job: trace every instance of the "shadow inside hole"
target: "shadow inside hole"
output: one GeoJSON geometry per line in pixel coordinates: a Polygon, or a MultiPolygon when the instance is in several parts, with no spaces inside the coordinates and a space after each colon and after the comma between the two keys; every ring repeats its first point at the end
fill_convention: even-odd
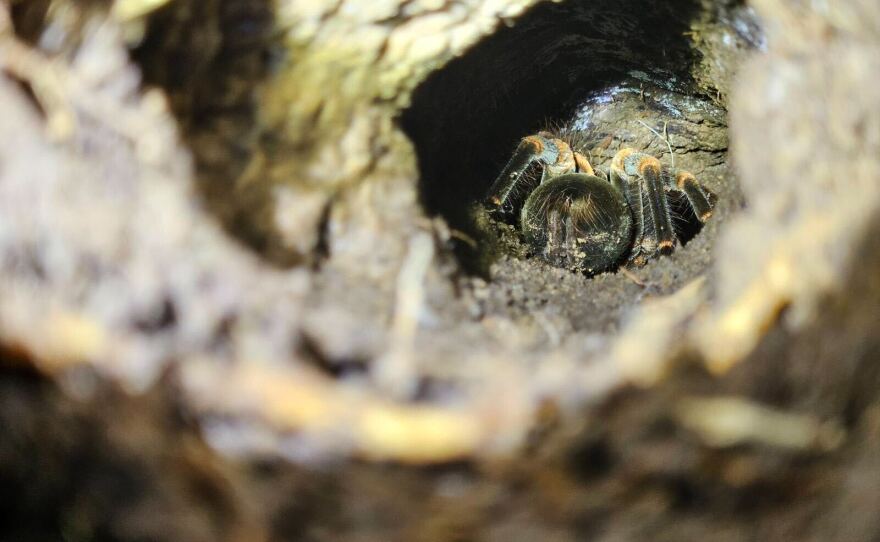
{"type": "MultiPolygon", "coordinates": [[[[479,238],[471,204],[480,200],[510,155],[518,139],[553,124],[567,124],[586,97],[637,77],[647,83],[679,93],[694,95],[699,93],[690,73],[697,58],[688,34],[692,22],[700,15],[701,2],[693,0],[647,3],[634,0],[600,0],[591,2],[569,2],[538,5],[507,28],[503,28],[430,77],[416,90],[411,107],[401,117],[402,126],[416,146],[421,173],[420,195],[427,212],[443,216],[452,227],[479,238]]],[[[458,252],[463,264],[474,272],[479,265],[479,255],[462,243],[458,252]]],[[[687,240],[696,233],[688,229],[687,240]]]]}
{"type": "Polygon", "coordinates": [[[278,49],[273,37],[275,26],[274,2],[270,0],[183,0],[171,3],[151,14],[144,39],[131,54],[142,70],[146,84],[162,88],[169,98],[172,110],[182,129],[184,142],[194,154],[196,169],[196,185],[207,208],[231,237],[259,254],[264,253],[267,242],[264,211],[271,206],[271,194],[264,189],[241,190],[237,182],[246,170],[260,143],[257,89],[271,77],[278,49]]]}

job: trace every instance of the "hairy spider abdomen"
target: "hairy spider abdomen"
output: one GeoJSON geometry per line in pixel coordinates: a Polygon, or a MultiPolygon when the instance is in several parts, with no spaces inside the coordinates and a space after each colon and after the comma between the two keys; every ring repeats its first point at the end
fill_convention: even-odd
{"type": "Polygon", "coordinates": [[[609,183],[597,177],[580,173],[562,175],[546,180],[531,193],[523,206],[521,214],[521,226],[525,239],[540,256],[552,265],[594,274],[614,268],[624,259],[632,245],[633,229],[633,216],[622,194],[609,183]]]}

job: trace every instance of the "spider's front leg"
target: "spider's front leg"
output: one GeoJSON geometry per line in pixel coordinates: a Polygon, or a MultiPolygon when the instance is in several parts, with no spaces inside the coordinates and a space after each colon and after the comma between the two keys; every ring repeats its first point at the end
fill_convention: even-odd
{"type": "Polygon", "coordinates": [[[636,237],[631,259],[641,263],[658,253],[667,254],[674,250],[675,234],[672,226],[670,212],[663,184],[661,163],[655,157],[629,149],[623,149],[614,156],[611,164],[610,179],[625,195],[636,219],[636,237]]]}
{"type": "Polygon", "coordinates": [[[512,202],[529,166],[536,162],[543,165],[542,181],[570,172],[583,171],[591,175],[594,173],[585,158],[577,153],[573,152],[568,144],[546,132],[541,132],[522,139],[507,164],[495,180],[487,193],[486,202],[489,207],[512,213],[512,202]]]}

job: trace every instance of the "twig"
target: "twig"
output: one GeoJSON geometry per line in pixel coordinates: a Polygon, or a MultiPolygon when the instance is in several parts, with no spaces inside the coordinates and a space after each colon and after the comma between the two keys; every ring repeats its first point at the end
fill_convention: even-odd
{"type": "Polygon", "coordinates": [[[668,121],[664,121],[664,129],[663,133],[664,135],[664,139],[667,145],[667,147],[670,153],[670,160],[671,168],[675,168],[674,159],[675,161],[675,156],[672,151],[671,145],[669,141],[668,128],[668,121]]]}
{"type": "Polygon", "coordinates": [[[421,231],[410,240],[408,253],[397,277],[396,300],[391,332],[389,351],[375,362],[373,374],[379,384],[398,396],[409,394],[414,384],[415,337],[418,329],[419,318],[424,307],[424,282],[434,255],[434,243],[432,235],[421,231]]]}
{"type": "Polygon", "coordinates": [[[670,155],[671,167],[674,168],[674,155],[668,137],[668,122],[664,120],[664,131],[665,137],[652,128],[644,122],[640,120],[635,121],[641,124],[659,138],[663,140],[666,144],[670,155]]]}
{"type": "Polygon", "coordinates": [[[630,280],[637,285],[643,288],[647,285],[639,278],[639,277],[629,270],[621,266],[620,271],[621,273],[630,280]]]}
{"type": "Polygon", "coordinates": [[[476,240],[472,237],[461,231],[454,228],[450,228],[449,231],[450,237],[457,239],[465,243],[469,246],[474,250],[478,250],[478,244],[476,240]]]}
{"type": "Polygon", "coordinates": [[[119,20],[125,23],[142,18],[163,7],[170,1],[168,0],[118,0],[113,4],[112,14],[119,20]]]}
{"type": "Polygon", "coordinates": [[[705,443],[714,447],[727,447],[750,443],[797,450],[814,449],[828,451],[838,448],[846,437],[845,429],[835,420],[824,422],[810,415],[779,410],[752,401],[744,397],[730,396],[711,397],[687,397],[679,401],[675,409],[675,416],[680,423],[700,436],[705,443]]]}

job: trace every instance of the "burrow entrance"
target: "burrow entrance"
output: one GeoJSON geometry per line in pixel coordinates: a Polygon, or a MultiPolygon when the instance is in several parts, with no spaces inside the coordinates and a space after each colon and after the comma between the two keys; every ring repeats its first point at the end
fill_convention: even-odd
{"type": "Polygon", "coordinates": [[[429,78],[415,93],[412,105],[401,118],[402,125],[415,144],[421,171],[420,195],[427,213],[443,216],[450,226],[478,242],[458,244],[457,252],[465,270],[489,279],[488,292],[480,293],[486,312],[516,317],[546,310],[575,330],[598,331],[616,327],[623,311],[646,295],[665,295],[706,272],[711,262],[713,241],[727,216],[745,203],[727,162],[727,94],[738,63],[761,43],[760,29],[751,10],[738,3],[710,4],[694,0],[648,3],[635,0],[600,0],[541,4],[429,78]],[[529,254],[513,219],[507,224],[487,220],[478,203],[522,136],[546,129],[567,131],[596,168],[605,172],[612,156],[622,147],[635,147],[692,172],[719,197],[714,218],[701,230],[685,212],[677,213],[676,225],[681,243],[673,255],[659,258],[632,272],[603,274],[592,279],[548,266],[529,254]]]}

